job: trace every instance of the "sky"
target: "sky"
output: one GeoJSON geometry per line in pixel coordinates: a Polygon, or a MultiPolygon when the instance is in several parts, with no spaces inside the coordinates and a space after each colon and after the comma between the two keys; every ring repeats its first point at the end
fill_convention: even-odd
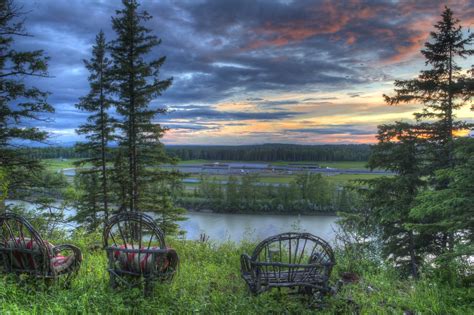
{"type": "MultiPolygon", "coordinates": [[[[163,41],[152,53],[151,57],[166,56],[166,62],[162,67],[161,78],[173,78],[172,86],[152,102],[152,106],[167,107],[170,114],[156,117],[155,121],[170,128],[163,139],[164,144],[232,145],[270,143],[320,144],[327,143],[374,143],[378,125],[395,121],[412,119],[412,113],[421,109],[420,104],[385,105],[382,94],[392,94],[395,80],[414,78],[425,66],[421,51],[446,3],[467,31],[474,30],[474,0],[437,1],[433,0],[396,1],[392,0],[362,1],[230,0],[142,1],[141,7],[154,17],[146,24],[163,41]]],[[[119,0],[16,0],[26,13],[25,27],[33,37],[18,38],[14,44],[20,50],[42,49],[49,58],[49,78],[34,81],[34,85],[51,93],[48,100],[55,108],[54,121],[41,123],[37,126],[51,133],[51,144],[62,144],[82,140],[74,131],[88,116],[74,107],[80,97],[88,93],[87,71],[82,60],[90,58],[96,35],[102,28],[108,41],[116,38],[111,26],[111,18],[122,5],[119,0]]],[[[468,106],[457,113],[459,118],[474,122],[474,114],[468,106]]],[[[473,57],[459,63],[466,68],[474,63],[473,57]]]]}

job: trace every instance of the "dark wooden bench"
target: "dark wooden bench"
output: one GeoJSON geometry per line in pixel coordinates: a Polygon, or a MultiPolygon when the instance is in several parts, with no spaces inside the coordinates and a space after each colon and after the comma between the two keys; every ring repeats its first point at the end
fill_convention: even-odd
{"type": "Polygon", "coordinates": [[[177,253],[172,249],[166,247],[164,234],[159,228],[151,217],[143,213],[135,212],[123,212],[113,216],[106,224],[103,237],[104,245],[108,259],[108,270],[110,277],[110,286],[114,288],[121,284],[131,287],[144,283],[144,291],[145,295],[151,295],[155,281],[168,281],[172,279],[177,269],[179,261],[177,253]]]}
{"type": "Polygon", "coordinates": [[[43,240],[41,236],[30,223],[23,217],[14,213],[7,212],[0,215],[0,263],[2,272],[19,275],[22,274],[48,279],[58,279],[60,276],[64,278],[66,286],[70,284],[71,276],[77,273],[80,267],[82,260],[82,254],[78,247],[68,244],[54,246],[47,241],[43,240]]]}
{"type": "Polygon", "coordinates": [[[241,255],[241,275],[253,293],[258,294],[275,287],[279,288],[284,287],[298,289],[298,292],[312,294],[316,292],[324,295],[330,291],[329,283],[329,279],[332,269],[335,264],[335,260],[333,250],[327,242],[320,238],[308,233],[284,233],[267,238],[258,244],[251,256],[244,254],[241,255]]]}

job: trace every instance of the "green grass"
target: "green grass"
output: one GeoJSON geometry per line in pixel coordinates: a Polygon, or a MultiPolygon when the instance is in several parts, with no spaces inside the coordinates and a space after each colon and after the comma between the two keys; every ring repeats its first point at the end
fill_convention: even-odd
{"type": "Polygon", "coordinates": [[[283,161],[279,162],[272,162],[269,164],[282,166],[284,165],[301,164],[314,165],[318,165],[321,167],[326,167],[342,169],[365,169],[366,167],[367,162],[363,161],[310,161],[292,162],[288,162],[283,161]]]}
{"type": "MultiPolygon", "coordinates": [[[[199,164],[203,164],[212,163],[216,161],[202,160],[182,160],[184,161],[179,161],[178,164],[188,164],[192,165],[199,164]]],[[[222,162],[221,160],[220,162],[222,162]]]]}
{"type": "Polygon", "coordinates": [[[388,176],[389,175],[373,174],[337,174],[339,175],[329,176],[326,177],[330,182],[341,185],[347,184],[351,182],[359,180],[372,179],[384,176],[388,176]]]}
{"type": "MultiPolygon", "coordinates": [[[[139,288],[131,289],[124,288],[114,291],[109,289],[105,255],[102,250],[92,251],[88,250],[90,243],[84,241],[74,242],[83,249],[84,261],[79,274],[73,279],[71,289],[64,289],[57,285],[48,288],[41,285],[39,281],[29,281],[18,285],[14,277],[0,277],[0,314],[82,314],[86,313],[121,314],[254,314],[312,314],[317,310],[309,307],[307,301],[295,295],[288,295],[285,290],[274,290],[257,296],[251,295],[240,275],[240,253],[251,251],[254,245],[248,243],[240,244],[226,243],[217,245],[172,239],[168,243],[179,252],[181,261],[180,268],[172,283],[168,284],[157,284],[152,298],[144,298],[139,288]]],[[[402,280],[388,268],[367,268],[361,275],[361,280],[358,284],[348,285],[337,295],[327,299],[322,314],[349,314],[359,308],[360,314],[401,314],[405,311],[411,311],[417,314],[467,314],[472,313],[474,289],[450,287],[427,279],[417,281],[402,280]]],[[[340,261],[333,273],[332,282],[336,281],[340,272],[344,271],[345,262],[340,261]]]]}
{"type": "Polygon", "coordinates": [[[322,167],[326,167],[342,169],[366,169],[367,163],[368,162],[362,161],[336,161],[332,162],[318,162],[318,164],[322,167]]]}
{"type": "Polygon", "coordinates": [[[193,165],[204,164],[210,164],[215,162],[224,163],[247,163],[268,164],[278,166],[295,164],[299,164],[318,165],[322,167],[327,167],[343,169],[365,169],[367,162],[363,161],[313,161],[291,162],[282,161],[276,162],[254,161],[239,161],[217,160],[184,160],[186,161],[181,161],[177,164],[189,164],[193,165]]]}
{"type": "Polygon", "coordinates": [[[67,159],[63,160],[59,159],[43,159],[42,162],[48,170],[55,171],[66,168],[74,168],[74,162],[80,160],[78,159],[67,159]]]}
{"type": "MultiPolygon", "coordinates": [[[[294,176],[287,176],[285,175],[281,176],[275,175],[273,176],[261,176],[259,177],[259,181],[263,183],[289,183],[296,177],[294,176]]],[[[206,175],[207,178],[212,181],[226,181],[229,179],[229,175],[206,175]]],[[[241,176],[233,176],[239,180],[241,180],[241,176]]],[[[191,176],[188,178],[199,178],[199,176],[191,176]]]]}
{"type": "MultiPolygon", "coordinates": [[[[303,164],[314,165],[318,165],[322,167],[328,167],[342,169],[365,169],[367,162],[353,161],[345,161],[323,162],[312,161],[304,162],[273,162],[243,161],[221,161],[199,160],[189,160],[185,161],[181,161],[177,164],[187,164],[194,165],[207,164],[216,162],[223,163],[228,163],[232,162],[237,163],[258,163],[276,165],[303,164]]],[[[70,168],[74,167],[73,163],[80,159],[67,159],[63,160],[59,159],[43,159],[42,161],[47,168],[56,171],[60,169],[66,168],[70,168]]]]}

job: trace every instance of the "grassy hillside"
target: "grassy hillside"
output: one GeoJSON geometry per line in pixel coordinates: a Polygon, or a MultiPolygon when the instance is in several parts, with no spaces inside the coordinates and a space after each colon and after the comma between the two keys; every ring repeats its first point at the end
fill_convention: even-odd
{"type": "MultiPolygon", "coordinates": [[[[316,310],[308,306],[308,301],[294,295],[287,295],[285,291],[276,290],[256,296],[249,293],[239,273],[239,257],[242,252],[251,250],[253,243],[237,244],[227,243],[220,245],[179,240],[170,240],[170,245],[178,251],[181,261],[179,272],[171,284],[157,284],[153,297],[145,300],[140,289],[112,291],[108,287],[105,254],[102,250],[92,251],[87,249],[99,239],[89,235],[87,239],[73,241],[84,250],[84,262],[70,289],[63,289],[56,285],[48,288],[37,282],[27,281],[19,285],[13,277],[0,277],[0,314],[33,314],[52,313],[59,314],[96,313],[175,314],[187,314],[191,313],[208,314],[311,314],[316,310]]],[[[474,290],[441,284],[429,279],[417,281],[401,281],[394,271],[385,266],[377,267],[365,261],[356,263],[362,271],[360,283],[345,286],[339,294],[328,299],[321,314],[350,313],[357,309],[363,314],[403,314],[406,310],[419,314],[467,314],[472,312],[474,304],[474,290]]],[[[333,282],[339,277],[339,273],[348,270],[348,258],[344,258],[339,254],[338,264],[333,272],[333,282]]]]}

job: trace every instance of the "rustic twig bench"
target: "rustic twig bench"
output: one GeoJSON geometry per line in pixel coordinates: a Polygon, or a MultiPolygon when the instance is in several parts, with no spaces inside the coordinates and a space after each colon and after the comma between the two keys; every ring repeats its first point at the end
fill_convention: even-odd
{"type": "Polygon", "coordinates": [[[47,241],[43,240],[41,236],[29,222],[23,217],[17,214],[8,212],[0,215],[0,261],[3,273],[9,273],[18,275],[23,274],[46,279],[57,279],[63,276],[66,286],[70,284],[71,276],[79,270],[82,260],[82,255],[80,249],[75,246],[67,244],[54,246],[47,241]]]}
{"type": "Polygon", "coordinates": [[[300,293],[312,294],[317,292],[323,295],[330,291],[329,280],[332,268],[335,264],[334,254],[329,244],[320,238],[308,233],[285,233],[270,237],[258,244],[251,256],[245,254],[241,255],[241,273],[249,288],[255,294],[259,294],[275,287],[279,288],[284,287],[293,288],[297,288],[300,293]]]}
{"type": "Polygon", "coordinates": [[[106,224],[103,237],[104,245],[108,259],[108,270],[110,277],[110,286],[115,289],[120,283],[129,287],[136,286],[143,282],[145,295],[150,295],[153,290],[153,284],[157,281],[162,281],[171,280],[176,272],[179,260],[176,252],[172,249],[166,247],[164,235],[151,217],[145,214],[137,212],[122,212],[112,217],[106,224]]]}

